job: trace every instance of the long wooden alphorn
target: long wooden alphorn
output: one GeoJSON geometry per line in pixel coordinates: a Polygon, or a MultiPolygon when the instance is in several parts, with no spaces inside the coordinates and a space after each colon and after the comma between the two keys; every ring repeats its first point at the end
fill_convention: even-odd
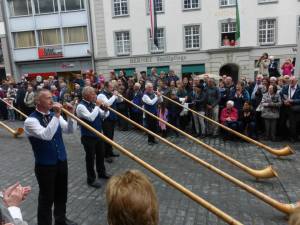
{"type": "Polygon", "coordinates": [[[100,132],[95,129],[68,111],[64,109],[61,110],[66,114],[66,115],[75,120],[82,126],[89,130],[95,134],[100,138],[106,142],[110,144],[117,149],[123,154],[130,158],[151,172],[170,185],[187,196],[188,197],[202,206],[214,214],[227,223],[233,225],[242,225],[242,223],[233,218],[213,205],[194,193],[189,190],[160,171],[144,161],[120,145],[108,138],[100,132]]]}
{"type": "Polygon", "coordinates": [[[152,117],[167,125],[169,127],[173,129],[179,133],[192,140],[196,143],[200,145],[211,152],[226,160],[237,167],[241,169],[250,175],[257,179],[266,179],[274,177],[277,177],[278,175],[271,165],[269,166],[264,169],[260,170],[253,169],[234,159],[213,147],[188,134],[169,123],[156,116],[139,106],[133,103],[124,97],[120,95],[119,95],[122,99],[130,104],[135,107],[139,109],[147,114],[152,117]]]}
{"type": "Polygon", "coordinates": [[[5,99],[0,98],[0,100],[10,107],[12,108],[21,115],[25,118],[29,117],[28,116],[18,109],[4,100],[5,99]]]}
{"type": "Polygon", "coordinates": [[[293,204],[288,204],[282,203],[259,191],[247,184],[234,177],[212,165],[188,152],[162,137],[153,132],[149,130],[137,123],[127,118],[127,117],[113,109],[109,107],[108,107],[110,111],[114,112],[115,113],[120,117],[146,132],[154,136],[163,142],[169,145],[178,151],[193,159],[203,166],[219,175],[223,177],[227,180],[231,182],[264,202],[268,204],[279,211],[286,214],[290,214],[294,212],[295,208],[299,207],[300,205],[299,203],[293,204]]]}
{"type": "Polygon", "coordinates": [[[2,122],[0,122],[0,126],[1,126],[7,130],[9,132],[16,138],[21,135],[23,134],[24,130],[23,128],[18,128],[15,130],[10,127],[4,123],[2,122]]]}
{"type": "Polygon", "coordinates": [[[175,101],[164,95],[162,95],[163,98],[183,108],[188,110],[194,114],[202,118],[203,118],[213,124],[219,126],[225,130],[234,134],[239,137],[264,149],[270,153],[277,156],[287,156],[295,153],[295,151],[289,146],[287,146],[281,149],[275,149],[268,146],[245,135],[238,132],[216,121],[201,114],[196,111],[184,106],[181,104],[175,101]]]}

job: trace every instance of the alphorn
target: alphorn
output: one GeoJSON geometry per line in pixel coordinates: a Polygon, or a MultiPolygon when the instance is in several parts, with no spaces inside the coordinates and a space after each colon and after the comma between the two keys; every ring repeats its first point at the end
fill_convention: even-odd
{"type": "Polygon", "coordinates": [[[294,154],[296,152],[289,146],[287,146],[281,149],[275,149],[268,146],[251,138],[232,129],[216,121],[201,114],[196,111],[184,106],[181,104],[175,101],[164,95],[162,95],[163,98],[183,108],[188,110],[193,113],[218,126],[219,126],[225,130],[234,134],[239,137],[264,149],[270,153],[277,156],[286,156],[294,154]]]}
{"type": "Polygon", "coordinates": [[[290,204],[282,203],[259,191],[247,184],[234,177],[203,160],[189,153],[183,149],[156,134],[137,123],[129,119],[125,116],[113,109],[109,107],[108,107],[111,111],[115,113],[119,116],[133,124],[139,128],[154,136],[160,140],[178,150],[186,155],[189,155],[189,157],[194,159],[203,166],[221,176],[227,180],[231,182],[264,202],[268,204],[279,211],[286,214],[290,214],[294,212],[295,208],[299,207],[300,206],[299,202],[294,204],[290,204]]]}
{"type": "Polygon", "coordinates": [[[226,160],[237,167],[241,169],[250,175],[257,179],[266,179],[279,176],[275,170],[274,170],[272,166],[269,166],[264,169],[260,170],[253,169],[236,160],[225,154],[213,147],[203,142],[192,136],[181,130],[169,123],[156,116],[139,106],[133,103],[124,97],[120,95],[119,95],[121,98],[133,106],[139,109],[147,114],[152,117],[160,121],[165,124],[169,127],[175,130],[184,136],[192,140],[196,143],[200,145],[211,152],[226,160]]]}
{"type": "Polygon", "coordinates": [[[227,223],[233,225],[242,225],[242,223],[233,218],[213,205],[183,186],[160,171],[144,161],[117,143],[108,138],[100,132],[95,129],[65,109],[63,108],[62,110],[66,115],[75,120],[82,126],[89,130],[95,134],[100,138],[106,142],[110,144],[117,149],[123,154],[130,158],[145,168],[176,189],[211,212],[227,223]]]}
{"type": "Polygon", "coordinates": [[[10,107],[12,108],[21,115],[25,118],[29,117],[28,116],[18,109],[12,105],[5,101],[1,98],[0,99],[0,100],[10,107]]]}
{"type": "Polygon", "coordinates": [[[0,122],[0,126],[4,127],[8,132],[9,132],[16,138],[21,135],[23,134],[24,130],[23,128],[18,128],[15,130],[10,127],[4,123],[2,122],[0,122]]]}

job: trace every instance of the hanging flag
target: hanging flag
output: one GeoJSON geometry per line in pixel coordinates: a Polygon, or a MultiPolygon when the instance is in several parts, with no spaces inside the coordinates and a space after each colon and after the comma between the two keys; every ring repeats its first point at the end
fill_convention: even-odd
{"type": "Polygon", "coordinates": [[[150,37],[151,37],[153,41],[155,46],[158,48],[157,30],[157,19],[156,4],[156,0],[149,0],[149,7],[151,28],[150,33],[150,37]]]}
{"type": "Polygon", "coordinates": [[[236,0],[236,30],[235,37],[236,45],[239,45],[240,41],[240,22],[239,7],[238,0],[236,0]]]}

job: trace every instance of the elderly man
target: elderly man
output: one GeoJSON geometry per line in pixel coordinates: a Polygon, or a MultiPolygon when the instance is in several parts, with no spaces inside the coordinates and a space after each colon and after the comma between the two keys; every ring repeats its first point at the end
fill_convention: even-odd
{"type": "Polygon", "coordinates": [[[281,120],[280,125],[280,130],[284,129],[287,119],[289,122],[289,126],[290,138],[292,142],[297,141],[298,138],[296,130],[297,128],[297,121],[299,121],[300,105],[300,86],[298,85],[298,81],[296,77],[294,76],[290,78],[290,84],[284,87],[283,88],[280,93],[283,103],[283,109],[282,114],[280,120],[281,120]]]}
{"type": "Polygon", "coordinates": [[[26,107],[26,114],[31,114],[34,110],[34,102],[35,94],[33,90],[33,87],[32,86],[28,86],[27,91],[24,98],[24,103],[26,107]]]}
{"type": "MultiPolygon", "coordinates": [[[[86,154],[85,161],[86,159],[86,165],[87,181],[88,185],[97,188],[101,188],[100,182],[96,180],[96,175],[94,169],[95,157],[96,159],[96,168],[99,178],[108,179],[110,176],[106,174],[104,162],[104,151],[103,142],[92,132],[85,128],[86,127],[81,126],[81,141],[84,147],[86,154]]],[[[97,131],[102,132],[102,119],[109,116],[109,111],[105,110],[105,111],[100,108],[103,104],[101,100],[96,100],[96,94],[94,88],[90,87],[85,87],[82,92],[83,99],[78,105],[76,111],[77,116],[85,122],[97,130],[97,131]]]]}
{"type": "MultiPolygon", "coordinates": [[[[143,94],[141,90],[141,84],[139,83],[135,83],[133,89],[133,93],[130,93],[129,98],[133,103],[141,107],[142,107],[143,104],[142,101],[143,94]]],[[[140,124],[141,126],[142,124],[143,116],[143,112],[135,107],[134,106],[130,106],[130,111],[131,119],[140,124]]]]}
{"type": "MultiPolygon", "coordinates": [[[[77,223],[73,222],[66,218],[66,208],[68,188],[68,173],[67,156],[62,136],[62,132],[69,133],[73,132],[75,123],[69,118],[67,123],[61,115],[61,111],[62,105],[58,103],[53,103],[51,92],[48,90],[43,89],[36,95],[36,109],[25,121],[24,125],[26,133],[32,146],[35,158],[35,174],[39,185],[38,210],[38,225],[52,225],[52,207],[54,203],[54,211],[55,225],[76,225],[77,223]]],[[[68,104],[68,109],[73,113],[73,107],[68,104]]]]}
{"type": "MultiPolygon", "coordinates": [[[[220,120],[222,124],[234,130],[238,130],[238,111],[234,106],[234,102],[230,100],[226,104],[226,106],[221,112],[220,120]]],[[[226,131],[224,138],[227,139],[230,137],[234,137],[233,136],[229,136],[231,135],[226,131]]]]}
{"type": "MultiPolygon", "coordinates": [[[[146,110],[156,116],[157,115],[157,111],[158,103],[162,102],[163,100],[161,95],[158,91],[156,95],[154,91],[153,90],[153,84],[149,82],[145,84],[145,92],[142,98],[142,100],[144,104],[145,110],[146,110]]],[[[147,114],[146,115],[146,125],[148,129],[155,133],[157,132],[158,123],[157,119],[154,118],[147,114]]],[[[153,136],[150,134],[148,134],[148,144],[151,145],[155,144],[156,142],[154,136],[153,136]]]]}
{"type": "MultiPolygon", "coordinates": [[[[114,91],[114,87],[112,82],[105,82],[104,86],[104,90],[98,95],[97,99],[102,101],[103,103],[112,108],[115,110],[117,109],[117,101],[122,101],[122,99],[118,97],[118,92],[114,91]]],[[[113,140],[114,134],[114,130],[116,122],[118,118],[116,114],[112,112],[110,112],[109,116],[104,120],[102,126],[104,135],[113,140]]],[[[113,149],[111,145],[107,143],[105,143],[105,156],[106,160],[109,164],[113,162],[112,157],[117,157],[120,155],[113,152],[113,149]]]]}

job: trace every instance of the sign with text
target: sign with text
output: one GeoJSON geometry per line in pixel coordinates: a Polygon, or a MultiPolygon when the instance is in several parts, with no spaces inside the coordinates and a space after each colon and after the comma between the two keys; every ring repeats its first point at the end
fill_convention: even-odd
{"type": "Polygon", "coordinates": [[[131,58],[130,60],[130,64],[147,63],[156,63],[178,62],[182,62],[186,60],[187,58],[186,56],[182,55],[169,55],[165,56],[151,56],[139,57],[131,58]]]}
{"type": "Polygon", "coordinates": [[[62,48],[60,47],[40,47],[42,48],[38,48],[38,53],[39,59],[47,59],[58,58],[62,58],[63,56],[62,48]]]}

